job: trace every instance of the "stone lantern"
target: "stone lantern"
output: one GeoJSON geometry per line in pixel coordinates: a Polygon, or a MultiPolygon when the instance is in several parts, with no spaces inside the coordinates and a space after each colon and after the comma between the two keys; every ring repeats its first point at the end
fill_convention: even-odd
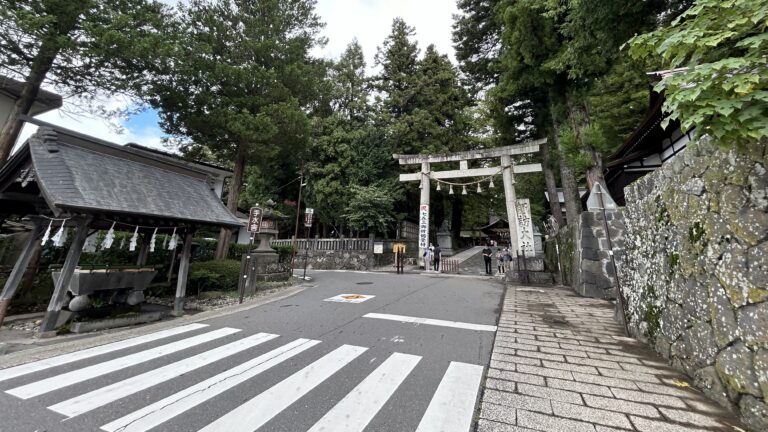
{"type": "Polygon", "coordinates": [[[242,274],[244,280],[241,294],[246,295],[251,295],[255,293],[257,281],[278,281],[290,279],[290,264],[279,262],[279,254],[270,246],[270,242],[278,233],[277,223],[286,217],[274,209],[275,203],[270,199],[263,210],[259,233],[254,234],[259,240],[258,248],[243,255],[242,269],[246,270],[242,274]]]}

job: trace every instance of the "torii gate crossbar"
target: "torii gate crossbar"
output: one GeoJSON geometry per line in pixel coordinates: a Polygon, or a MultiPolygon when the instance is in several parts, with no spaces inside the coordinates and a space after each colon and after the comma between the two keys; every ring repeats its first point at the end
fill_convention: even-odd
{"type": "MultiPolygon", "coordinates": [[[[534,153],[540,151],[540,146],[546,143],[546,138],[539,140],[508,146],[446,154],[404,155],[394,154],[393,158],[399,161],[399,165],[410,165],[421,164],[421,171],[416,173],[400,174],[400,182],[421,181],[420,214],[425,205],[427,210],[427,225],[430,199],[430,178],[439,179],[450,179],[472,177],[488,177],[499,173],[499,167],[468,169],[468,160],[500,158],[500,165],[504,188],[507,217],[510,227],[510,250],[521,252],[518,237],[518,221],[516,205],[515,179],[513,175],[543,171],[540,164],[513,165],[511,156],[534,153]],[[430,172],[430,163],[459,162],[459,170],[453,170],[430,172]]],[[[419,238],[419,256],[423,255],[425,249],[428,245],[428,227],[426,227],[426,240],[419,238]]],[[[420,237],[424,235],[424,229],[420,225],[420,237]]]]}

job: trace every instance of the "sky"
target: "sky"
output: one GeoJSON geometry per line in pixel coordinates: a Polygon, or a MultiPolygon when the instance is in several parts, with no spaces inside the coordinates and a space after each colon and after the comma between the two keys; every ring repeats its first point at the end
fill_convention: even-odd
{"type": "MultiPolygon", "coordinates": [[[[317,12],[326,24],[323,34],[328,40],[327,45],[314,51],[315,56],[337,59],[349,43],[356,38],[362,46],[370,73],[374,71],[374,59],[377,49],[390,32],[392,21],[395,17],[401,17],[416,30],[415,39],[422,51],[430,44],[434,44],[439,52],[446,54],[454,61],[454,52],[451,39],[453,14],[458,13],[455,0],[317,0],[317,12]]],[[[163,133],[158,124],[157,114],[150,109],[125,120],[107,119],[89,115],[71,115],[74,110],[66,108],[75,102],[65,100],[63,110],[57,110],[40,115],[38,119],[120,144],[134,142],[147,146],[163,149],[163,133]]],[[[36,130],[36,126],[26,125],[17,144],[22,142],[36,130]]],[[[128,106],[128,100],[111,99],[107,106],[116,107],[128,106]]]]}

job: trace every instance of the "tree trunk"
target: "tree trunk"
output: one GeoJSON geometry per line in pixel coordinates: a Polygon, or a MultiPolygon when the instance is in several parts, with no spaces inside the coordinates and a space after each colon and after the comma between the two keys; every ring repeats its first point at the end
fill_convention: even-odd
{"type": "MultiPolygon", "coordinates": [[[[227,208],[234,214],[236,213],[243,180],[247,151],[246,144],[242,143],[238,145],[234,167],[234,171],[232,181],[230,182],[227,200],[227,208]]],[[[215,255],[215,259],[220,260],[227,258],[232,234],[231,229],[226,228],[222,228],[220,232],[215,255]]]]}
{"type": "Polygon", "coordinates": [[[34,104],[39,92],[42,83],[51,67],[59,51],[54,42],[45,38],[33,62],[29,73],[26,78],[19,97],[16,101],[0,133],[0,167],[2,167],[9,158],[15,143],[23,127],[23,122],[18,118],[23,115],[27,115],[34,104]]]}
{"type": "MultiPolygon", "coordinates": [[[[560,169],[566,212],[566,217],[568,225],[574,226],[578,223],[578,219],[582,209],[578,186],[573,169],[562,152],[558,151],[560,169]]],[[[552,123],[556,146],[559,150],[559,124],[555,112],[554,102],[551,102],[551,109],[552,123]]]]}
{"type": "Polygon", "coordinates": [[[563,226],[562,210],[560,205],[559,198],[557,191],[557,185],[555,175],[553,169],[554,162],[551,157],[549,149],[549,143],[546,143],[541,146],[543,171],[548,195],[550,197],[549,202],[550,208],[554,219],[559,228],[563,226]]]}
{"type": "Polygon", "coordinates": [[[602,154],[594,148],[593,144],[585,141],[583,132],[590,124],[590,120],[588,108],[585,101],[581,100],[576,100],[572,97],[568,97],[568,112],[569,120],[576,134],[576,137],[583,151],[589,155],[592,165],[587,169],[586,174],[587,187],[590,191],[595,183],[600,183],[605,190],[606,186],[603,174],[603,165],[602,154]]]}

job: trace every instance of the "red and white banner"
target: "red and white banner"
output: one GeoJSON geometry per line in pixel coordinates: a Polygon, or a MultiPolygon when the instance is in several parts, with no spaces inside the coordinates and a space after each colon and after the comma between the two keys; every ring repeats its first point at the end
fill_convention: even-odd
{"type": "Polygon", "coordinates": [[[425,249],[429,247],[429,205],[420,205],[419,220],[419,248],[425,249]]]}

